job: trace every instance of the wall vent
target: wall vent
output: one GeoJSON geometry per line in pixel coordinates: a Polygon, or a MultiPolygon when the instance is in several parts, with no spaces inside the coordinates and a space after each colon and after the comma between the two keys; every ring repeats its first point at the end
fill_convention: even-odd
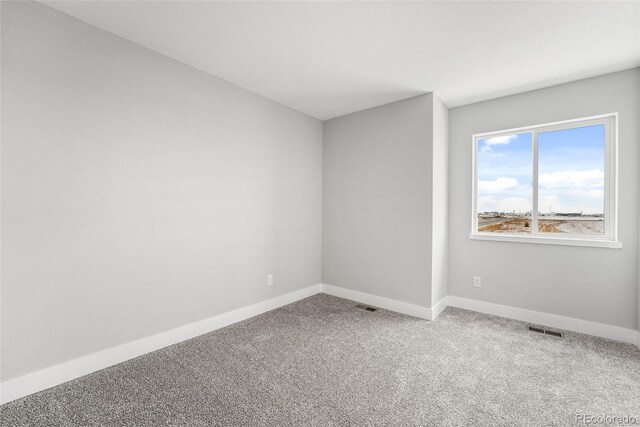
{"type": "Polygon", "coordinates": [[[533,332],[540,333],[557,337],[562,337],[562,333],[556,331],[550,330],[548,330],[541,328],[533,326],[528,326],[527,328],[528,330],[533,332]]]}
{"type": "Polygon", "coordinates": [[[377,309],[373,307],[361,304],[357,304],[356,307],[357,308],[365,310],[371,312],[375,312],[377,309]]]}

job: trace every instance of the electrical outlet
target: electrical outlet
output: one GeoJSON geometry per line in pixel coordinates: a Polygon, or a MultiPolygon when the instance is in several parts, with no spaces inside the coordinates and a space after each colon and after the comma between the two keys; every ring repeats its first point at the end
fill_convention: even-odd
{"type": "Polygon", "coordinates": [[[267,286],[272,286],[274,281],[273,278],[273,274],[272,276],[271,274],[267,276],[267,286]]]}
{"type": "Polygon", "coordinates": [[[473,276],[473,286],[479,288],[481,287],[481,278],[478,276],[473,276]]]}

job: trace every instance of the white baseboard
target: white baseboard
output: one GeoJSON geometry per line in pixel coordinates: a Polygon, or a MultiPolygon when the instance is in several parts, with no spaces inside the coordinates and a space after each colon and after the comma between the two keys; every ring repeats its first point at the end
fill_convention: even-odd
{"type": "Polygon", "coordinates": [[[0,383],[0,405],[8,402],[71,380],[108,367],[165,347],[241,321],[321,292],[323,286],[319,284],[309,287],[199,321],[92,354],[0,383]]]}
{"type": "Polygon", "coordinates": [[[431,319],[429,320],[435,320],[438,316],[448,305],[448,297],[446,294],[439,302],[432,306],[431,311],[431,319]]]}
{"type": "Polygon", "coordinates": [[[431,320],[432,316],[432,312],[429,308],[388,298],[340,287],[327,284],[322,284],[322,291],[327,294],[342,298],[348,299],[362,303],[408,315],[424,319],[431,320]]]}
{"type": "Polygon", "coordinates": [[[531,323],[614,340],[638,345],[638,338],[639,332],[635,330],[599,323],[557,315],[497,304],[450,295],[448,297],[448,305],[479,312],[531,323]]]}
{"type": "Polygon", "coordinates": [[[640,331],[638,331],[637,334],[636,346],[640,349],[640,331]]]}

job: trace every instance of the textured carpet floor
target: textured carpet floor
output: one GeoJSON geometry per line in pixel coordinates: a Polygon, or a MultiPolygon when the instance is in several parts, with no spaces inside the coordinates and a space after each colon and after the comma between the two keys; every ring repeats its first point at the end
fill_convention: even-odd
{"type": "Polygon", "coordinates": [[[0,419],[3,426],[293,426],[574,426],[576,414],[633,415],[640,421],[640,351],[634,346],[568,333],[562,339],[526,331],[523,323],[453,308],[446,309],[434,323],[382,310],[368,312],[354,307],[354,302],[320,294],[248,320],[138,358],[1,406],[0,419]]]}

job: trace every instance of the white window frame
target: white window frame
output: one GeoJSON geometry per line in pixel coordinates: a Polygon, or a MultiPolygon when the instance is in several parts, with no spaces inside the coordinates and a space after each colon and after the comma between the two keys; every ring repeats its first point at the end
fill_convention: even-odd
{"type": "Polygon", "coordinates": [[[510,129],[492,132],[480,133],[472,135],[472,212],[470,239],[544,244],[614,248],[621,248],[622,244],[618,239],[618,140],[618,113],[611,113],[602,115],[510,129]],[[604,197],[605,201],[604,212],[604,235],[568,234],[542,232],[538,231],[538,134],[545,132],[563,130],[594,125],[605,125],[605,136],[604,197]],[[502,233],[478,232],[477,191],[477,164],[478,140],[483,139],[516,134],[517,133],[532,133],[532,171],[533,175],[532,190],[532,226],[530,235],[502,233]]]}

